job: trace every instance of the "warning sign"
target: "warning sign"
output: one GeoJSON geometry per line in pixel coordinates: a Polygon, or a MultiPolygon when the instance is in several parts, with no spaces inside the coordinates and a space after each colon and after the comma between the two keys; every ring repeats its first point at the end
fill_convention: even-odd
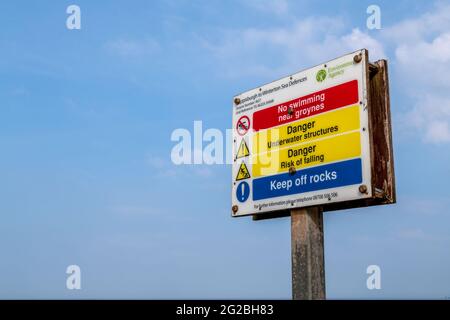
{"type": "Polygon", "coordinates": [[[358,130],[360,127],[359,115],[360,113],[358,104],[352,106],[338,109],[338,110],[307,118],[307,119],[285,125],[275,127],[274,129],[264,130],[253,135],[253,153],[263,153],[277,149],[299,144],[348,132],[358,130]]]}
{"type": "Polygon", "coordinates": [[[253,116],[254,122],[254,130],[258,131],[312,116],[318,114],[333,110],[352,104],[358,103],[358,80],[352,80],[309,94],[302,96],[298,96],[294,99],[281,103],[272,107],[256,111],[253,116]]]}
{"type": "Polygon", "coordinates": [[[237,187],[236,192],[236,197],[238,200],[238,201],[242,203],[246,201],[249,197],[250,192],[250,188],[249,184],[245,181],[241,181],[237,187]]]}
{"type": "Polygon", "coordinates": [[[244,159],[234,162],[232,170],[232,205],[235,209],[234,216],[263,213],[273,211],[371,198],[373,194],[372,186],[371,155],[371,127],[369,123],[368,93],[370,89],[367,83],[368,58],[366,49],[355,52],[243,93],[234,97],[233,110],[233,137],[237,144],[233,148],[233,159],[244,159]],[[318,72],[326,77],[317,77],[318,72]],[[245,180],[246,184],[235,182],[245,180]],[[354,59],[357,54],[361,59],[354,59]]]}
{"type": "Polygon", "coordinates": [[[251,177],[248,169],[244,162],[242,162],[240,166],[236,177],[236,181],[238,181],[250,178],[251,177]]]}
{"type": "Polygon", "coordinates": [[[272,151],[262,154],[258,154],[252,158],[252,171],[254,177],[259,177],[280,173],[284,173],[291,167],[300,169],[357,157],[361,155],[361,142],[360,133],[358,131],[350,133],[339,135],[332,139],[325,139],[307,143],[272,151]]]}
{"type": "Polygon", "coordinates": [[[236,128],[239,135],[243,136],[247,133],[250,128],[250,120],[248,116],[244,116],[240,117],[236,124],[236,128]]]}
{"type": "Polygon", "coordinates": [[[240,146],[237,153],[236,158],[237,159],[249,156],[250,154],[249,150],[245,141],[245,139],[242,139],[240,145],[240,146]]]}

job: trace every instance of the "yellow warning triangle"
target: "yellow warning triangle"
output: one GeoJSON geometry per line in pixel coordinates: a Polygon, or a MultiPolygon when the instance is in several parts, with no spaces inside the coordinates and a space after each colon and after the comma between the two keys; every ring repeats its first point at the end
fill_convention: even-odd
{"type": "Polygon", "coordinates": [[[245,164],[243,161],[240,166],[239,170],[236,177],[236,181],[247,179],[251,177],[246,165],[245,164]]]}
{"type": "Polygon", "coordinates": [[[250,153],[246,143],[244,139],[242,139],[240,146],[237,153],[236,158],[237,159],[244,157],[249,156],[250,153]]]}

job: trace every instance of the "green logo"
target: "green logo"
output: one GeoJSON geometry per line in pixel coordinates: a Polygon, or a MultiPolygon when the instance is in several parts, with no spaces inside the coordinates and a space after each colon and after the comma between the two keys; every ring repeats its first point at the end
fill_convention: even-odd
{"type": "Polygon", "coordinates": [[[316,75],[316,79],[319,83],[320,82],[324,81],[327,75],[327,73],[325,69],[322,69],[318,71],[316,75]]]}

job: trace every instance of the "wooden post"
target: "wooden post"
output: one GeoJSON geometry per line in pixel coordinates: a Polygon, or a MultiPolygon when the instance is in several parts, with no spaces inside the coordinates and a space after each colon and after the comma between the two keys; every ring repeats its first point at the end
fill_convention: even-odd
{"type": "Polygon", "coordinates": [[[312,207],[291,210],[291,228],[292,262],[292,291],[294,300],[316,300],[325,299],[325,280],[324,257],[323,217],[323,212],[321,207],[312,207]]]}

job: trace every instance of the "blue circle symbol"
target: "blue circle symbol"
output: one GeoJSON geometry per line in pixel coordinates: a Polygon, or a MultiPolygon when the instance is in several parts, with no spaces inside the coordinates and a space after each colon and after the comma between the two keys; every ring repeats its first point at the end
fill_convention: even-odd
{"type": "Polygon", "coordinates": [[[250,194],[250,187],[248,183],[244,181],[238,184],[236,191],[236,197],[240,203],[245,202],[248,198],[250,194]]]}

